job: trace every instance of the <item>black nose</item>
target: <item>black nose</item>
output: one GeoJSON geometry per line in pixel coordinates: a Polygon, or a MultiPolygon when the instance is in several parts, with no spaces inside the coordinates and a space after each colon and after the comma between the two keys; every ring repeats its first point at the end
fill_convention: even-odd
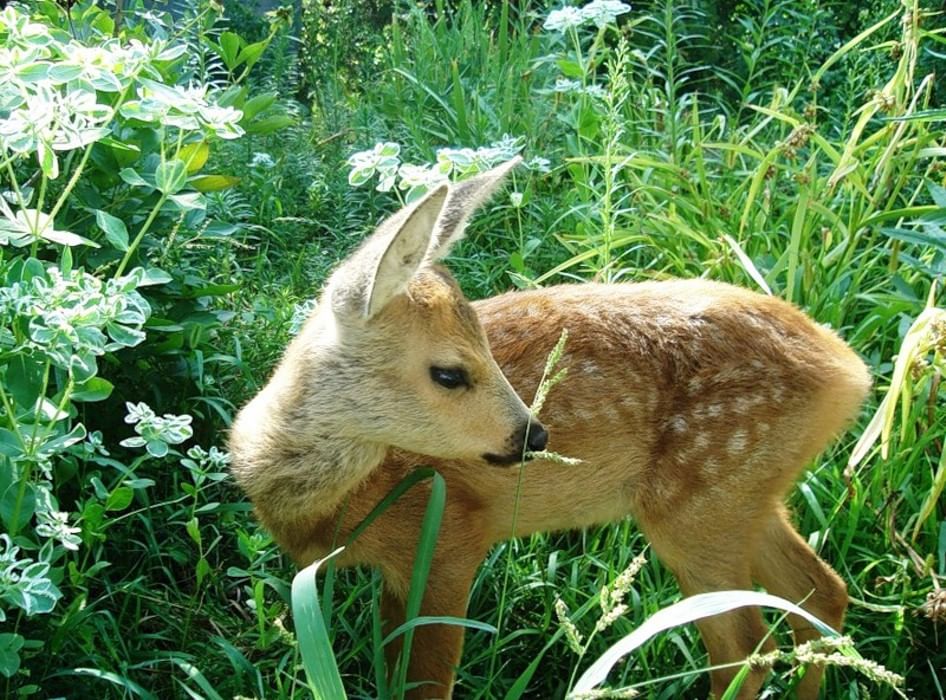
{"type": "Polygon", "coordinates": [[[530,451],[536,452],[544,450],[548,441],[548,433],[542,424],[537,421],[531,419],[528,425],[527,448],[530,451]]]}

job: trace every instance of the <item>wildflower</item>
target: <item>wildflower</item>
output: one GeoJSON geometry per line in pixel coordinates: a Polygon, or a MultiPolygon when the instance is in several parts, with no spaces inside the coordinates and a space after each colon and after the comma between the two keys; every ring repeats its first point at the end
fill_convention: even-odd
{"type": "Polygon", "coordinates": [[[294,305],[290,324],[289,331],[292,336],[298,335],[306,321],[314,312],[317,306],[315,298],[307,301],[294,305]]]}
{"type": "Polygon", "coordinates": [[[76,534],[81,532],[81,528],[68,526],[68,513],[59,511],[48,510],[37,510],[36,517],[38,522],[35,529],[36,533],[40,536],[58,540],[64,548],[73,551],[77,551],[82,540],[76,534]]]}
{"type": "Polygon", "coordinates": [[[270,154],[263,152],[255,152],[252,157],[250,164],[251,167],[258,167],[270,169],[276,166],[275,162],[273,158],[270,154]]]}
{"type": "Polygon", "coordinates": [[[630,10],[630,6],[625,3],[615,0],[595,0],[580,9],[583,20],[589,20],[595,23],[599,29],[609,24],[613,24],[618,16],[626,13],[630,10]]]}
{"type": "Polygon", "coordinates": [[[557,31],[563,34],[571,30],[576,29],[584,23],[585,19],[582,10],[574,7],[567,6],[560,9],[550,12],[543,26],[543,28],[549,31],[557,31]]]}
{"type": "Polygon", "coordinates": [[[946,621],[946,589],[939,589],[929,593],[926,601],[921,608],[924,615],[934,622],[946,621]]]}
{"type": "Polygon", "coordinates": [[[561,626],[564,630],[569,647],[577,654],[583,655],[584,651],[582,647],[583,640],[581,635],[574,623],[569,619],[567,606],[561,598],[556,598],[555,607],[556,615],[561,626]]]}

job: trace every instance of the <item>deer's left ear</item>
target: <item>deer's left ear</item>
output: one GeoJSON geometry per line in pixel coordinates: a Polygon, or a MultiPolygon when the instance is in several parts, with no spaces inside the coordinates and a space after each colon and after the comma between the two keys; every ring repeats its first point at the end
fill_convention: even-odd
{"type": "Polygon", "coordinates": [[[485,203],[502,182],[510,171],[522,162],[522,157],[516,157],[490,170],[465,181],[452,185],[434,231],[427,257],[431,261],[436,261],[446,256],[454,243],[462,238],[468,219],[481,205],[485,203]]]}

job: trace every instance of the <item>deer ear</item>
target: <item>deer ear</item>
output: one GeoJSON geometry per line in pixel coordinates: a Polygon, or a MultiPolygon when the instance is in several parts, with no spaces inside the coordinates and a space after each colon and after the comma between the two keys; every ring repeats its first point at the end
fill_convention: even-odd
{"type": "Polygon", "coordinates": [[[448,192],[447,185],[441,185],[414,204],[401,210],[382,223],[376,231],[333,275],[329,283],[329,291],[333,309],[338,314],[354,314],[363,319],[370,319],[388,304],[391,299],[401,293],[423,263],[448,192]]]}
{"type": "Polygon", "coordinates": [[[502,182],[508,173],[522,162],[522,158],[517,156],[512,159],[486,172],[452,186],[440,217],[427,255],[430,260],[435,261],[446,256],[455,242],[462,238],[468,219],[481,205],[485,203],[502,182]]]}

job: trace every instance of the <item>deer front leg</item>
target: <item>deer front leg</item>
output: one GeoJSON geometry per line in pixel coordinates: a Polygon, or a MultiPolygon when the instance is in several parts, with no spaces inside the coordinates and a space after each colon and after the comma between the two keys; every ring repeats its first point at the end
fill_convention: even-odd
{"type": "MultiPolygon", "coordinates": [[[[455,673],[460,661],[463,643],[464,628],[456,625],[428,624],[414,627],[407,677],[409,685],[417,685],[405,695],[411,700],[451,699],[455,673]]],[[[465,567],[465,571],[459,571],[458,562],[439,563],[435,557],[420,611],[420,616],[436,616],[465,617],[469,594],[477,565],[465,567]]],[[[382,593],[382,613],[386,634],[405,622],[406,590],[402,592],[399,587],[386,585],[382,593]]],[[[403,648],[403,634],[386,646],[385,653],[389,674],[393,673],[403,648]]]]}

